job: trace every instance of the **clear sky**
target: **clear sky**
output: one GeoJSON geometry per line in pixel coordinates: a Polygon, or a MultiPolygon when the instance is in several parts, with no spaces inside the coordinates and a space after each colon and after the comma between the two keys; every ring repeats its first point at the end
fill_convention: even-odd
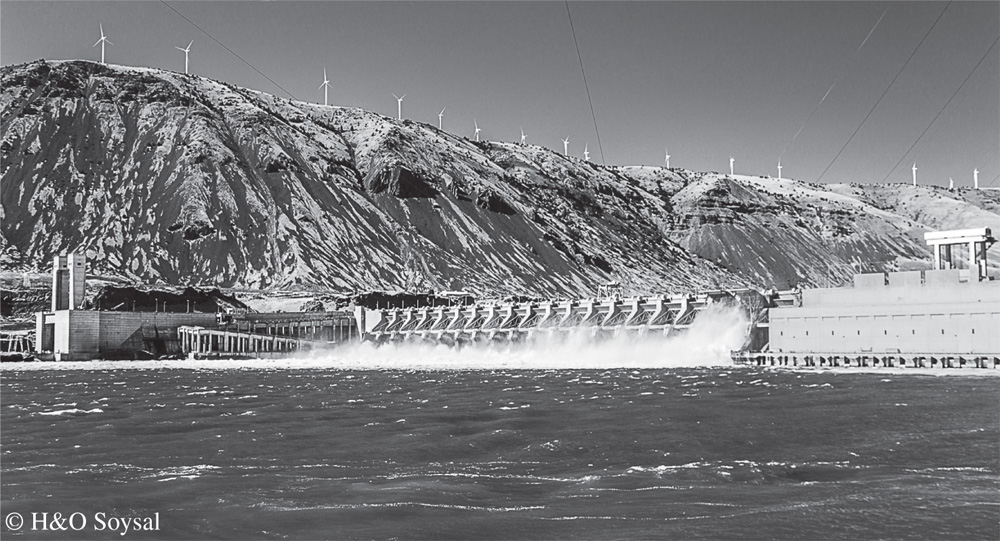
{"type": "MultiPolygon", "coordinates": [[[[736,157],[736,173],[774,176],[780,156],[784,176],[812,182],[835,182],[911,182],[911,163],[917,162],[920,183],[972,185],[972,168],[979,167],[981,184],[1000,186],[1000,47],[989,48],[1000,35],[1000,2],[811,2],[569,2],[608,165],[662,165],[667,147],[674,167],[728,173],[729,155],[736,157]],[[834,159],[927,33],[924,42],[842,154],[834,159]],[[808,123],[807,118],[836,80],[836,85],[808,123]],[[885,15],[860,51],[856,51],[884,11],[885,15]],[[971,73],[970,79],[942,113],[942,108],[971,73]],[[931,126],[911,152],[905,153],[927,126],[931,126]]],[[[326,66],[331,81],[330,102],[396,116],[395,94],[404,95],[403,116],[434,125],[443,106],[445,130],[470,137],[477,119],[485,139],[518,141],[522,126],[529,142],[562,151],[562,138],[569,136],[571,154],[581,155],[586,143],[594,161],[602,159],[564,2],[195,2],[169,1],[170,5],[273,80],[280,89],[159,1],[76,2],[4,1],[0,3],[0,64],[9,65],[40,59],[100,59],[99,23],[113,44],[107,48],[108,63],[183,70],[183,53],[173,48],[192,41],[191,73],[275,94],[322,103],[322,70],[326,66]]]]}

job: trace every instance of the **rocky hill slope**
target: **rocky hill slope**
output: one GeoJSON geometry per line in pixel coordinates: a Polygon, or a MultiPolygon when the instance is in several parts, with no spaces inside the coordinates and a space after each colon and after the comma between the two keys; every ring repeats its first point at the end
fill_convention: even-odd
{"type": "Polygon", "coordinates": [[[607,280],[620,280],[629,292],[644,293],[739,286],[780,287],[846,279],[854,268],[881,269],[930,257],[920,235],[928,229],[1000,225],[1000,193],[901,186],[817,186],[794,181],[639,167],[604,167],[537,146],[498,142],[476,142],[409,120],[400,121],[357,109],[296,102],[208,79],[161,70],[103,65],[85,61],[41,62],[0,68],[0,129],[2,133],[2,270],[46,270],[54,253],[86,249],[94,272],[144,282],[255,288],[315,287],[335,290],[463,289],[483,295],[588,295],[607,280]]]}

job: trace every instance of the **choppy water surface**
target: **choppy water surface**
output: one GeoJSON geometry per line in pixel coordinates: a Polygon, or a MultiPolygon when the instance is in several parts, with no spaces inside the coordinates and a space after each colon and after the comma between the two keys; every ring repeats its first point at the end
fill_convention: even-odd
{"type": "MultiPolygon", "coordinates": [[[[1000,539],[1000,378],[788,372],[751,369],[589,370],[369,371],[318,369],[187,369],[27,371],[5,369],[2,375],[2,513],[53,512],[139,516],[160,512],[160,532],[128,532],[128,538],[596,539],[711,538],[850,539],[869,538],[1000,539]]],[[[4,538],[111,538],[110,532],[12,532],[3,525],[4,538]]]]}

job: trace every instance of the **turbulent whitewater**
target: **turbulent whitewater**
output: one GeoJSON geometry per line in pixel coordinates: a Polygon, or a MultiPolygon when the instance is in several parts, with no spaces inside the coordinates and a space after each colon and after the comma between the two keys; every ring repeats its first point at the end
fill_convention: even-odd
{"type": "MultiPolygon", "coordinates": [[[[995,406],[1000,378],[790,372],[737,368],[698,368],[529,371],[505,369],[471,371],[291,369],[125,369],[25,371],[5,367],[0,380],[4,495],[4,513],[58,512],[143,517],[159,512],[160,532],[143,532],[143,538],[343,538],[776,539],[996,539],[1000,534],[1000,471],[995,450],[1000,434],[1000,412],[995,406]]],[[[101,537],[94,531],[73,538],[101,537]]]]}

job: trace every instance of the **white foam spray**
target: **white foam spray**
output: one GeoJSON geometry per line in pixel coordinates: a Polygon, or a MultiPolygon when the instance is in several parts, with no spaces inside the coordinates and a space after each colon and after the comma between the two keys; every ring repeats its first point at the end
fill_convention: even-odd
{"type": "Polygon", "coordinates": [[[702,310],[687,330],[672,336],[624,336],[595,340],[585,330],[557,340],[538,338],[528,343],[499,343],[453,347],[442,344],[407,343],[376,345],[367,342],[304,353],[300,356],[275,359],[210,359],[188,360],[53,362],[37,363],[7,363],[1,368],[18,370],[143,369],[182,368],[193,369],[305,369],[326,368],[347,370],[396,369],[402,370],[579,369],[701,367],[733,365],[729,352],[743,345],[748,321],[739,307],[719,305],[702,310]]]}
{"type": "Polygon", "coordinates": [[[389,368],[435,370],[487,369],[590,369],[724,366],[733,364],[729,353],[743,344],[748,321],[738,307],[712,307],[701,312],[689,329],[673,336],[621,336],[597,340],[591,337],[587,329],[557,338],[537,337],[528,343],[473,345],[458,348],[435,344],[389,344],[378,346],[368,343],[362,343],[343,350],[316,353],[317,360],[347,368],[389,368]]]}

